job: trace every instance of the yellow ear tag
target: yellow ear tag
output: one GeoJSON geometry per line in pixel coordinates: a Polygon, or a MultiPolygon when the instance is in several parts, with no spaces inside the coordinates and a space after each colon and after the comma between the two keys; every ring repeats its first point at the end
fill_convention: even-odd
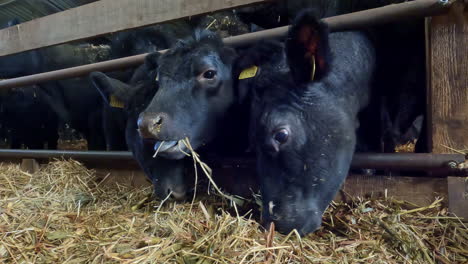
{"type": "Polygon", "coordinates": [[[124,103],[119,100],[113,95],[111,95],[110,98],[110,103],[109,103],[111,107],[118,108],[124,108],[124,103]]]}
{"type": "Polygon", "coordinates": [[[311,81],[313,81],[315,77],[316,68],[315,57],[316,56],[312,56],[311,59],[312,70],[311,73],[311,81]]]}
{"type": "Polygon", "coordinates": [[[159,74],[157,74],[155,78],[155,81],[158,82],[159,80],[159,74]]]}
{"type": "Polygon", "coordinates": [[[251,67],[243,70],[240,74],[239,76],[239,80],[250,78],[256,76],[258,69],[258,67],[254,65],[254,66],[251,67]]]}

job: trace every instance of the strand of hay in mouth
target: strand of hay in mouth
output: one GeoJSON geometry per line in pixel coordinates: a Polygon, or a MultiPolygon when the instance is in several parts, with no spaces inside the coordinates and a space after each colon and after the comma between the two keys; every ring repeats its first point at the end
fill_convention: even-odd
{"type": "Polygon", "coordinates": [[[271,230],[267,232],[249,217],[233,216],[221,209],[230,206],[217,196],[199,197],[191,210],[191,205],[166,201],[163,206],[156,208],[157,202],[140,203],[153,192],[151,188],[139,189],[104,182],[99,184],[94,171],[87,169],[77,161],[55,161],[45,166],[35,174],[22,172],[18,165],[0,164],[0,263],[185,263],[190,264],[241,263],[245,264],[264,263],[468,263],[468,228],[457,218],[449,215],[439,199],[429,206],[419,207],[409,203],[392,199],[357,199],[349,203],[331,203],[323,218],[323,227],[313,234],[298,239],[296,232],[284,236],[271,230]]]}
{"type": "MultiPolygon", "coordinates": [[[[194,161],[194,163],[198,164],[204,173],[207,178],[208,178],[209,182],[217,192],[219,195],[227,199],[232,202],[232,204],[237,211],[236,204],[240,206],[242,206],[245,202],[249,201],[247,199],[243,198],[243,197],[230,195],[223,192],[220,189],[215,182],[212,177],[212,171],[211,169],[205,162],[201,161],[200,156],[199,154],[195,152],[190,143],[189,139],[186,136],[186,138],[182,140],[182,141],[189,151],[194,161]]],[[[196,168],[195,169],[195,173],[197,173],[196,168]]]]}
{"type": "Polygon", "coordinates": [[[156,158],[159,151],[162,146],[163,146],[164,142],[163,140],[156,150],[153,156],[153,158],[156,158]]]}

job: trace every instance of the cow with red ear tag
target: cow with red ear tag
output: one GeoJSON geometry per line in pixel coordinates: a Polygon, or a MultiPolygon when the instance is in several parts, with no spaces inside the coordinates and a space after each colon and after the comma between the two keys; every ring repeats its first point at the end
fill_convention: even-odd
{"type": "Polygon", "coordinates": [[[326,25],[318,20],[309,12],[303,12],[296,20],[289,32],[284,49],[280,44],[272,42],[261,43],[242,54],[240,60],[242,67],[254,66],[258,68],[256,76],[245,80],[240,80],[239,89],[245,90],[246,83],[252,100],[251,111],[251,140],[257,154],[257,171],[261,187],[263,206],[263,219],[265,226],[274,221],[279,232],[286,233],[296,229],[303,235],[314,231],[320,227],[323,212],[336,194],[348,173],[356,142],[356,130],[359,125],[357,116],[359,111],[367,105],[370,91],[370,84],[374,69],[375,54],[372,46],[366,37],[360,32],[347,32],[329,33],[326,25]]]}

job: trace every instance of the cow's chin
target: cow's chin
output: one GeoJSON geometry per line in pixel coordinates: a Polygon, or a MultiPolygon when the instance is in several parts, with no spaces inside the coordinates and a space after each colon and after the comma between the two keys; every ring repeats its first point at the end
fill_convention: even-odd
{"type": "Polygon", "coordinates": [[[182,159],[190,154],[189,150],[188,149],[182,140],[175,140],[173,141],[155,141],[154,146],[155,156],[173,160],[177,160],[182,159]]]}

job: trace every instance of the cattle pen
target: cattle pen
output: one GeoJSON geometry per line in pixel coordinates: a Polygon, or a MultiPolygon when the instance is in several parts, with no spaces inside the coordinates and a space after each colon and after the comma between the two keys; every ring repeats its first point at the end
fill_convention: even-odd
{"type": "MultiPolygon", "coordinates": [[[[255,214],[248,210],[239,212],[235,202],[224,202],[218,209],[219,197],[183,204],[149,201],[150,185],[129,151],[88,151],[0,149],[0,186],[8,199],[0,197],[0,216],[6,221],[0,224],[0,259],[8,263],[284,263],[337,263],[463,263],[468,260],[467,241],[468,232],[464,223],[468,218],[468,102],[468,16],[467,1],[433,0],[415,0],[321,19],[335,32],[399,21],[425,17],[426,59],[426,115],[427,153],[356,153],[351,168],[402,172],[397,174],[376,175],[350,174],[325,217],[326,228],[304,240],[297,233],[275,238],[275,229],[260,230],[250,216],[241,221],[241,215],[255,214]],[[448,229],[454,232],[447,236],[454,258],[449,258],[445,251],[449,249],[436,245],[444,239],[431,241],[430,236],[443,236],[448,229]],[[28,207],[70,207],[66,202],[78,207],[40,212],[29,211],[28,207]],[[382,218],[406,219],[408,224],[387,223],[382,218]],[[383,249],[379,241],[395,244],[393,249],[383,249]],[[373,233],[366,224],[378,226],[382,231],[373,233]],[[11,230],[3,223],[10,223],[24,229],[11,230]],[[15,245],[12,236],[22,236],[20,245],[15,245]],[[11,220],[20,215],[26,226],[11,220]],[[89,226],[99,222],[107,223],[94,229],[89,226]],[[93,260],[83,254],[90,249],[93,260]],[[20,204],[22,194],[26,203],[20,204]],[[390,256],[402,254],[399,259],[390,256]],[[46,250],[56,247],[56,252],[46,250]],[[369,252],[358,255],[360,250],[369,252]]],[[[11,55],[61,44],[90,39],[108,34],[216,12],[274,2],[263,0],[200,1],[196,4],[186,0],[159,1],[155,0],[100,0],[48,15],[0,30],[0,58],[11,55]]],[[[86,76],[93,71],[111,72],[141,65],[147,53],[2,80],[0,90],[86,76]]],[[[209,164],[215,172],[232,183],[254,174],[255,160],[242,158],[228,159],[219,158],[209,164]]],[[[223,38],[225,45],[241,47],[266,39],[280,39],[286,35],[289,26],[275,28],[223,38]]]]}

